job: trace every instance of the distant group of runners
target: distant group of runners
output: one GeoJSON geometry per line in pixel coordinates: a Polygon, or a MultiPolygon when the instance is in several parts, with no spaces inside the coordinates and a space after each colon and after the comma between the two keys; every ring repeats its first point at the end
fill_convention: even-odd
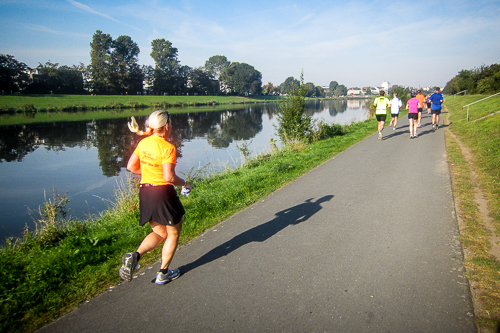
{"type": "MultiPolygon", "coordinates": [[[[410,139],[416,138],[418,137],[417,128],[422,126],[421,125],[422,112],[425,104],[427,107],[427,112],[432,114],[432,130],[434,131],[438,129],[439,120],[443,101],[443,96],[440,92],[440,88],[438,86],[432,95],[424,96],[420,90],[411,93],[411,98],[406,105],[408,112],[410,139]]],[[[382,131],[383,131],[387,115],[387,107],[391,107],[391,120],[390,125],[395,131],[398,123],[399,112],[403,104],[400,98],[398,98],[397,93],[392,94],[394,99],[390,100],[385,96],[385,92],[380,90],[380,96],[375,99],[374,104],[376,108],[376,117],[378,124],[378,139],[382,139],[382,131]]]]}

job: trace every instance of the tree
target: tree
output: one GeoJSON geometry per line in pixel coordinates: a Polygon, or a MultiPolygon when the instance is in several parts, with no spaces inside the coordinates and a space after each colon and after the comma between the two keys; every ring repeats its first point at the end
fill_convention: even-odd
{"type": "Polygon", "coordinates": [[[73,65],[73,68],[77,71],[81,73],[83,81],[83,92],[85,92],[89,93],[91,90],[92,84],[91,67],[90,65],[86,66],[82,63],[81,62],[77,65],[73,65]]]}
{"type": "Polygon", "coordinates": [[[154,87],[153,89],[156,94],[169,93],[175,93],[176,79],[177,73],[180,67],[180,63],[177,58],[178,49],[172,46],[172,43],[162,38],[153,40],[151,44],[152,48],[151,56],[155,62],[155,70],[154,87]]]}
{"type": "Polygon", "coordinates": [[[286,144],[296,141],[300,141],[308,138],[312,130],[312,118],[304,113],[305,107],[305,96],[307,92],[307,86],[303,84],[303,74],[302,72],[299,86],[292,85],[292,88],[289,92],[288,96],[283,97],[280,107],[280,113],[278,114],[277,121],[278,122],[277,129],[278,134],[282,142],[286,144]]]}
{"type": "Polygon", "coordinates": [[[92,80],[92,91],[95,93],[109,93],[110,72],[111,56],[111,48],[113,44],[113,40],[109,34],[104,34],[98,29],[93,36],[92,42],[90,43],[91,49],[90,55],[91,57],[90,71],[92,80]]]}
{"type": "Polygon", "coordinates": [[[155,68],[150,65],[146,66],[147,65],[143,65],[141,68],[142,75],[144,79],[145,89],[147,94],[151,94],[153,93],[154,79],[155,70],[153,69],[155,68]]]}
{"type": "Polygon", "coordinates": [[[273,96],[275,95],[279,95],[279,91],[280,91],[279,87],[274,86],[271,82],[268,82],[268,84],[263,86],[262,89],[262,93],[265,95],[273,96]]]}
{"type": "Polygon", "coordinates": [[[336,81],[331,81],[329,85],[329,89],[330,95],[333,95],[338,85],[338,82],[336,81]]]}
{"type": "Polygon", "coordinates": [[[291,89],[297,89],[299,88],[301,84],[300,81],[291,76],[292,77],[288,77],[280,86],[281,93],[286,95],[287,94],[293,90],[291,89]]]}
{"type": "Polygon", "coordinates": [[[347,93],[347,88],[343,85],[338,85],[334,92],[334,95],[337,96],[345,96],[347,93]]]}
{"type": "Polygon", "coordinates": [[[191,94],[199,94],[203,95],[214,94],[218,89],[218,85],[217,81],[212,80],[208,73],[201,67],[191,70],[189,78],[189,83],[188,87],[191,94]]]}
{"type": "Polygon", "coordinates": [[[315,94],[315,85],[311,82],[309,82],[304,85],[307,87],[306,95],[304,96],[309,97],[313,97],[315,94]]]}
{"type": "Polygon", "coordinates": [[[25,63],[17,61],[12,55],[8,55],[0,54],[0,89],[8,93],[12,92],[23,91],[26,86],[30,83],[30,79],[28,73],[27,74],[28,67],[25,63]]]}
{"type": "Polygon", "coordinates": [[[489,66],[484,66],[471,70],[461,70],[458,75],[451,79],[446,85],[443,91],[446,94],[455,94],[464,90],[471,94],[478,93],[492,93],[500,91],[500,65],[496,64],[489,66]]]}
{"type": "Polygon", "coordinates": [[[262,74],[252,66],[245,63],[234,62],[223,71],[220,77],[220,81],[226,88],[229,93],[240,95],[260,95],[262,88],[262,74]]]}
{"type": "Polygon", "coordinates": [[[37,66],[38,74],[36,78],[26,91],[35,94],[47,94],[51,93],[60,94],[82,94],[84,91],[84,87],[83,74],[80,66],[61,66],[57,63],[52,63],[48,61],[44,64],[40,64],[37,66]]]}
{"type": "Polygon", "coordinates": [[[137,44],[128,36],[124,36],[122,35],[112,42],[113,49],[112,49],[110,57],[111,61],[110,66],[110,76],[109,80],[110,90],[113,93],[119,94],[130,93],[135,94],[143,91],[143,77],[142,72],[138,63],[138,57],[140,50],[137,44]]]}
{"type": "Polygon", "coordinates": [[[217,80],[219,86],[219,90],[223,89],[222,88],[219,81],[221,73],[232,63],[224,56],[220,55],[216,55],[211,57],[205,62],[205,67],[204,65],[205,70],[210,77],[215,80],[217,80]]]}
{"type": "Polygon", "coordinates": [[[318,97],[323,97],[325,96],[325,92],[323,87],[320,86],[316,86],[315,89],[315,96],[318,97]]]}

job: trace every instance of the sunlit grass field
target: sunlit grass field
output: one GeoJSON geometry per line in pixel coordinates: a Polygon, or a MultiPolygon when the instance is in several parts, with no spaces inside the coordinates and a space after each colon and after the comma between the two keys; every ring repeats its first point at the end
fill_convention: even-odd
{"type": "MultiPolygon", "coordinates": [[[[493,97],[469,107],[469,121],[467,121],[467,110],[464,106],[487,97],[487,95],[471,95],[473,96],[447,97],[444,102],[450,113],[450,130],[471,153],[470,161],[466,159],[458,143],[453,136],[447,134],[447,150],[453,182],[454,197],[458,208],[459,218],[462,222],[461,235],[461,242],[467,258],[464,263],[475,301],[476,323],[483,332],[497,332],[500,325],[500,259],[491,253],[492,243],[489,237],[500,234],[500,113],[496,113],[500,108],[500,96],[493,97]],[[488,203],[488,214],[492,222],[492,228],[488,228],[480,211],[475,192],[476,185],[480,188],[488,203]],[[475,184],[471,175],[474,170],[477,175],[479,184],[475,184]]],[[[496,243],[500,239],[496,236],[496,243]]]]}
{"type": "Polygon", "coordinates": [[[0,98],[0,112],[20,112],[27,111],[31,112],[42,111],[59,111],[111,109],[142,108],[147,107],[192,106],[226,104],[237,104],[274,101],[280,98],[269,96],[250,97],[228,96],[164,96],[142,95],[16,95],[12,96],[3,94],[0,98]]]}

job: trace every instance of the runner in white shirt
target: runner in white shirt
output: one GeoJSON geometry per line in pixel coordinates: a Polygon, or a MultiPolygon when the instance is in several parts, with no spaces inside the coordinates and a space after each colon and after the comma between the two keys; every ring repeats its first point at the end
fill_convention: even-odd
{"type": "Polygon", "coordinates": [[[391,106],[391,119],[390,126],[393,126],[393,130],[396,130],[396,128],[398,121],[398,117],[400,110],[402,106],[402,100],[397,97],[397,93],[394,93],[393,96],[394,97],[389,103],[390,108],[391,106]]]}

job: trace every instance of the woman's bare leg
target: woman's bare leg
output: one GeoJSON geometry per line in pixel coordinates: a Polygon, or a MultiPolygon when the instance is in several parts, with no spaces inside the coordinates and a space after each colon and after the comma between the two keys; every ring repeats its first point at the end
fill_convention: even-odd
{"type": "Polygon", "coordinates": [[[161,269],[165,269],[168,268],[172,260],[178,245],[180,235],[182,228],[182,221],[174,226],[167,226],[168,235],[163,246],[162,252],[162,256],[161,269]]]}
{"type": "Polygon", "coordinates": [[[162,243],[166,239],[168,234],[166,226],[165,226],[153,221],[149,221],[150,225],[153,231],[145,237],[143,241],[139,247],[137,251],[141,256],[146,253],[154,249],[162,243]]]}

